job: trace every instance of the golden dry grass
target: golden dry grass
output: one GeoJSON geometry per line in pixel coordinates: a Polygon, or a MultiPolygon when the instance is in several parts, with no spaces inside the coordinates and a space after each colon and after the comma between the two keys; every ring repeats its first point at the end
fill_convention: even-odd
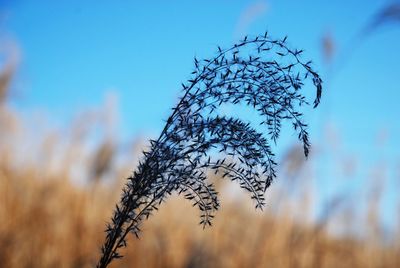
{"type": "MultiPolygon", "coordinates": [[[[223,207],[217,216],[213,227],[203,230],[198,225],[197,211],[181,198],[172,197],[161,208],[159,212],[145,223],[141,240],[130,239],[128,249],[124,251],[125,258],[114,263],[113,267],[400,267],[399,245],[384,247],[376,241],[357,241],[353,239],[335,238],[329,235],[317,226],[297,223],[289,213],[273,216],[267,213],[254,212],[251,205],[241,199],[223,202],[223,207]]],[[[110,215],[112,207],[118,196],[118,187],[95,186],[90,188],[80,188],[70,183],[68,177],[44,177],[37,170],[27,169],[17,174],[1,165],[0,174],[0,262],[2,267],[92,267],[97,257],[103,237],[104,224],[110,215]]]]}
{"type": "MultiPolygon", "coordinates": [[[[129,176],[130,165],[117,165],[113,160],[117,150],[107,138],[89,153],[84,148],[89,139],[87,128],[89,124],[73,124],[68,135],[48,134],[34,140],[19,116],[4,104],[0,108],[0,267],[93,267],[99,255],[106,221],[110,218],[113,207],[118,198],[123,181],[114,179],[129,176]],[[39,146],[21,146],[27,141],[39,146]],[[77,167],[87,172],[75,174],[77,167]],[[84,183],[76,182],[78,176],[84,183]],[[54,165],[55,158],[61,165],[54,165]]],[[[400,240],[385,242],[379,230],[378,207],[374,205],[378,200],[371,198],[367,216],[368,221],[357,223],[368,232],[360,239],[334,235],[327,231],[328,224],[347,226],[353,215],[339,217],[328,208],[325,218],[318,222],[307,220],[311,212],[309,189],[303,189],[305,193],[293,200],[282,188],[275,186],[271,187],[269,199],[275,205],[267,205],[265,212],[255,211],[246,195],[238,194],[234,198],[224,182],[217,185],[221,192],[222,208],[216,217],[213,227],[204,230],[199,226],[197,211],[185,199],[174,196],[161,206],[160,210],[143,225],[143,232],[140,240],[130,237],[127,248],[123,252],[124,258],[113,263],[112,267],[400,267],[400,240]]],[[[87,117],[85,122],[92,122],[87,117]]]]}

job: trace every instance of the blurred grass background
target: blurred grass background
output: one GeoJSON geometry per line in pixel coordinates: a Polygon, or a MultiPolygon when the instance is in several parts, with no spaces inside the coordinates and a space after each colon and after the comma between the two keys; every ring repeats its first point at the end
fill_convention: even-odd
{"type": "MultiPolygon", "coordinates": [[[[384,187],[381,172],[374,173],[369,183],[367,196],[359,196],[359,202],[366,204],[366,209],[361,211],[343,196],[338,196],[326,205],[321,216],[315,219],[315,195],[313,167],[318,151],[305,163],[300,148],[293,144],[281,160],[280,177],[268,192],[268,203],[265,212],[255,211],[247,195],[225,181],[214,178],[221,193],[222,207],[212,227],[204,230],[198,225],[198,211],[180,197],[170,198],[167,203],[162,205],[158,213],[145,222],[141,239],[130,238],[128,248],[123,252],[125,256],[122,260],[114,262],[112,267],[400,267],[400,230],[398,226],[387,235],[379,217],[380,202],[384,187]]],[[[118,198],[124,180],[129,174],[144,143],[139,138],[124,146],[122,151],[117,142],[107,131],[114,122],[108,115],[113,114],[112,97],[106,97],[103,105],[92,111],[83,111],[67,126],[68,131],[46,127],[44,123],[33,122],[27,123],[7,102],[9,80],[14,73],[7,67],[1,71],[1,92],[3,97],[0,110],[0,267],[92,267],[99,255],[99,248],[104,237],[104,227],[118,198]],[[36,146],[28,145],[34,135],[36,146]],[[102,134],[93,141],[93,132],[102,134]]]]}
{"type": "MultiPolygon", "coordinates": [[[[288,146],[278,159],[280,164],[279,177],[267,192],[267,205],[264,212],[255,211],[247,195],[232,183],[213,177],[221,194],[222,207],[212,227],[204,230],[198,225],[198,211],[182,198],[174,195],[144,224],[141,239],[130,238],[123,259],[113,263],[111,267],[400,267],[400,201],[398,189],[391,189],[395,196],[389,199],[395,210],[385,221],[381,215],[386,214],[384,199],[388,196],[389,176],[400,178],[400,162],[396,159],[397,166],[385,162],[385,157],[371,159],[361,184],[351,191],[337,189],[330,199],[321,201],[330,189],[321,189],[317,184],[333,178],[319,178],[321,158],[327,158],[333,168],[331,176],[350,181],[360,175],[360,161],[355,154],[346,154],[340,151],[340,133],[328,121],[319,141],[315,141],[310,159],[305,162],[301,149],[295,144],[288,146]]],[[[15,87],[15,75],[18,70],[20,55],[17,44],[1,39],[0,56],[0,267],[91,267],[96,263],[104,237],[104,228],[118,199],[124,180],[134,168],[141,151],[146,145],[147,137],[136,137],[122,143],[115,134],[119,121],[117,96],[105,95],[101,105],[79,111],[69,123],[56,127],[48,122],[46,112],[22,112],[11,103],[20,93],[15,87]]],[[[336,54],[335,40],[328,31],[320,41],[327,70],[336,54]]],[[[399,6],[389,6],[380,12],[364,34],[385,21],[398,20],[399,6]]],[[[385,143],[389,134],[384,130],[377,130],[376,144],[385,143]]],[[[264,10],[265,6],[260,2],[258,8],[264,10]]],[[[348,58],[344,57],[339,60],[339,65],[348,58]]]]}

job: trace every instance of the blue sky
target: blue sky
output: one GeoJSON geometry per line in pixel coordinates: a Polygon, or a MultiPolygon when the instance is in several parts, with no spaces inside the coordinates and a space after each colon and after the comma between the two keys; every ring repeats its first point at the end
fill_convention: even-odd
{"type": "MultiPolygon", "coordinates": [[[[226,48],[244,34],[256,35],[268,30],[273,37],[282,38],[288,34],[291,46],[306,49],[305,57],[313,59],[315,68],[320,71],[326,87],[321,107],[309,115],[311,138],[314,143],[324,144],[326,125],[334,126],[341,138],[334,151],[340,156],[355,156],[359,158],[361,171],[351,183],[332,178],[330,160],[335,157],[327,153],[318,172],[331,178],[320,183],[328,194],[338,188],[359,188],[369,172],[367,168],[382,161],[387,162],[391,170],[395,170],[400,158],[400,126],[398,119],[400,112],[399,64],[400,60],[400,23],[387,23],[360,40],[357,36],[388,1],[368,0],[330,1],[272,1],[237,1],[231,0],[205,1],[117,1],[112,4],[108,1],[6,1],[2,8],[1,33],[17,41],[20,48],[21,57],[17,79],[21,96],[13,101],[18,110],[28,114],[33,110],[40,109],[51,115],[50,119],[61,125],[66,122],[79,110],[100,104],[110,90],[119,96],[120,129],[121,139],[130,139],[140,133],[156,135],[163,126],[166,117],[178,98],[182,82],[189,78],[194,55],[200,58],[211,56],[218,45],[226,48]],[[332,73],[323,59],[321,40],[327,33],[331,34],[337,55],[344,55],[343,65],[332,73]],[[388,134],[382,146],[378,144],[376,136],[383,132],[388,134]]],[[[385,201],[387,221],[393,220],[393,204],[397,195],[398,179],[395,172],[390,171],[390,188],[385,201]]]]}

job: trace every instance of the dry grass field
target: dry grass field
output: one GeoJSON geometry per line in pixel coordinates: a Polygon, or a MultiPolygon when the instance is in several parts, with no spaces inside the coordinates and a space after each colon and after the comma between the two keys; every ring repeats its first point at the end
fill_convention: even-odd
{"type": "MultiPolygon", "coordinates": [[[[128,176],[134,165],[138,142],[122,146],[123,150],[117,146],[118,142],[106,133],[110,127],[101,114],[89,113],[72,123],[67,130],[50,130],[24,118],[15,111],[3,100],[0,106],[0,267],[93,267],[99,255],[104,233],[105,224],[110,217],[114,204],[118,200],[124,177],[128,176]],[[94,130],[105,134],[93,142],[91,134],[94,130]]],[[[265,211],[255,211],[247,195],[231,188],[231,183],[222,182],[217,185],[221,194],[222,207],[212,227],[204,230],[198,225],[198,211],[181,197],[172,196],[142,227],[143,233],[139,240],[131,236],[123,259],[113,262],[112,267],[400,267],[400,239],[386,239],[380,225],[378,203],[382,193],[378,190],[372,191],[366,204],[365,217],[355,217],[355,210],[342,208],[338,213],[335,209],[335,199],[320,220],[312,220],[314,195],[311,184],[302,183],[295,192],[289,191],[290,180],[270,187],[265,211]],[[342,229],[341,235],[333,235],[332,226],[342,229]],[[353,229],[361,230],[362,235],[349,235],[353,229]]],[[[298,163],[289,159],[285,168],[296,170],[298,163]]],[[[400,237],[400,229],[390,237],[400,237]]],[[[2,82],[0,92],[6,92],[2,82]]],[[[284,182],[288,178],[278,178],[284,182]]],[[[307,180],[305,176],[297,179],[307,180]]]]}

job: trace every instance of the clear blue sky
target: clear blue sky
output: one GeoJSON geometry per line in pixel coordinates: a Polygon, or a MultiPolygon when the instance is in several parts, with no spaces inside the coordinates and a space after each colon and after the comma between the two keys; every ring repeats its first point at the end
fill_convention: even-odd
{"type": "MultiPolygon", "coordinates": [[[[340,136],[339,156],[355,156],[360,159],[359,173],[352,183],[332,178],[330,161],[335,156],[326,155],[319,171],[321,176],[329,176],[322,186],[328,194],[339,188],[360,188],[372,165],[384,160],[389,166],[390,187],[394,189],[399,187],[398,175],[393,170],[398,169],[400,158],[400,126],[399,122],[400,110],[399,64],[400,60],[400,23],[387,23],[360,41],[356,37],[375,15],[388,1],[379,0],[317,1],[308,0],[302,1],[237,1],[231,0],[205,1],[115,1],[69,1],[5,1],[2,8],[1,31],[18,42],[22,54],[18,79],[23,86],[21,99],[15,100],[17,108],[27,113],[35,109],[42,109],[51,114],[53,120],[67,121],[78,110],[101,103],[106,93],[112,90],[118,95],[121,118],[120,134],[124,140],[141,133],[158,133],[171,108],[175,103],[180,92],[180,84],[188,78],[194,55],[200,58],[211,56],[217,45],[227,47],[244,34],[256,35],[267,30],[277,39],[288,35],[291,46],[305,49],[305,56],[313,60],[325,81],[326,88],[321,107],[310,116],[312,141],[317,144],[326,143],[323,131],[327,124],[334,125],[340,136]],[[323,61],[321,39],[327,32],[331,33],[338,54],[350,51],[342,67],[332,75],[323,61]],[[377,146],[376,136],[383,130],[389,134],[383,146],[377,146]],[[353,50],[349,50],[354,43],[358,44],[353,50]]],[[[391,190],[385,200],[387,221],[393,220],[393,204],[399,191],[391,190]]]]}

